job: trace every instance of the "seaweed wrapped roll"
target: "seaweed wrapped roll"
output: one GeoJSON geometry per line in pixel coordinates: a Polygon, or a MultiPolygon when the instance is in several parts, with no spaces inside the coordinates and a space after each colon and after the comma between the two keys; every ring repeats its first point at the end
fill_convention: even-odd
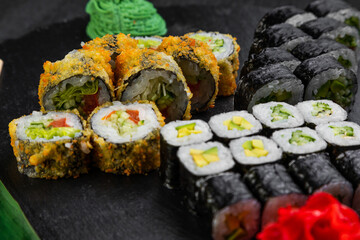
{"type": "Polygon", "coordinates": [[[316,126],[316,130],[322,138],[326,141],[331,145],[335,147],[343,147],[360,146],[360,126],[353,122],[339,121],[341,122],[332,122],[325,124],[323,124],[316,126]]]}

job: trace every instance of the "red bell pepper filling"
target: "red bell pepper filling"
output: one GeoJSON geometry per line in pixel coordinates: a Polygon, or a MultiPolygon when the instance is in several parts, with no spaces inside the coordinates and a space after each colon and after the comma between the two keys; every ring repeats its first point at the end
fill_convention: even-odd
{"type": "Polygon", "coordinates": [[[100,89],[100,87],[97,92],[95,94],[89,95],[84,95],[84,105],[82,110],[86,113],[84,114],[90,115],[95,108],[99,106],[98,97],[100,89]]]}

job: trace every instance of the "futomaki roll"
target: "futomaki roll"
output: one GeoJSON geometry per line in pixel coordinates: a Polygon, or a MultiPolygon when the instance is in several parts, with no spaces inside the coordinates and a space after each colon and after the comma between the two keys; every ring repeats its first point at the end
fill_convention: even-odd
{"type": "Polygon", "coordinates": [[[11,138],[11,143],[17,162],[18,170],[29,177],[38,178],[55,179],[63,177],[77,177],[83,173],[87,173],[88,169],[88,163],[87,154],[89,154],[91,149],[90,140],[88,131],[84,130],[85,122],[74,112],[49,112],[44,114],[35,111],[30,115],[21,117],[10,122],[9,127],[9,131],[11,138]]]}
{"type": "Polygon", "coordinates": [[[337,171],[335,167],[331,164],[329,155],[323,152],[321,153],[314,153],[306,155],[300,156],[294,160],[289,163],[289,171],[296,181],[308,194],[312,194],[315,192],[323,191],[331,194],[344,204],[351,206],[351,203],[353,195],[353,189],[351,184],[337,171]]]}
{"type": "Polygon", "coordinates": [[[360,126],[353,122],[341,121],[339,122],[332,122],[325,124],[323,124],[316,126],[316,130],[322,138],[330,144],[334,148],[345,147],[343,148],[356,146],[360,147],[360,126]]]}
{"type": "Polygon", "coordinates": [[[161,144],[161,158],[160,175],[162,179],[165,186],[169,188],[177,188],[179,185],[179,161],[176,155],[177,151],[180,146],[205,142],[211,139],[213,135],[207,123],[201,120],[195,120],[181,121],[173,121],[169,123],[162,127],[160,132],[161,136],[160,142],[161,144]]]}
{"type": "Polygon", "coordinates": [[[149,36],[141,37],[137,36],[139,37],[135,37],[135,40],[137,40],[137,47],[140,48],[146,48],[157,49],[157,48],[161,43],[163,38],[159,36],[149,36]]]}
{"type": "Polygon", "coordinates": [[[111,59],[109,51],[101,48],[94,48],[85,50],[75,50],[66,55],[64,59],[53,63],[48,61],[44,63],[44,72],[40,77],[40,82],[38,92],[41,108],[42,111],[65,110],[77,109],[82,116],[86,117],[98,106],[110,101],[114,98],[113,74],[110,63],[111,59]]]}
{"type": "Polygon", "coordinates": [[[192,95],[187,85],[181,70],[172,57],[161,52],[158,52],[152,49],[133,49],[122,52],[118,57],[116,62],[118,67],[117,72],[118,80],[117,85],[116,98],[120,101],[130,101],[147,100],[155,102],[157,106],[167,122],[180,119],[188,119],[191,117],[190,112],[190,99],[192,95]]]}
{"type": "Polygon", "coordinates": [[[124,104],[116,101],[104,105],[95,109],[87,121],[92,134],[92,141],[94,149],[94,161],[97,167],[101,170],[110,173],[123,174],[128,175],[137,173],[142,174],[157,169],[160,165],[160,128],[163,124],[163,118],[155,105],[148,102],[139,102],[124,104]]]}

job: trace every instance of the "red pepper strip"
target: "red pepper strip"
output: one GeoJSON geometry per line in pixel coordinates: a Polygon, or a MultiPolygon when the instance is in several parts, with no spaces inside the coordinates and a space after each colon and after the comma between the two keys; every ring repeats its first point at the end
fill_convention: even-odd
{"type": "Polygon", "coordinates": [[[100,120],[107,120],[110,116],[116,112],[115,110],[111,112],[107,115],[105,116],[100,120]]]}
{"type": "Polygon", "coordinates": [[[126,114],[127,113],[130,115],[129,118],[131,120],[136,124],[138,124],[139,120],[140,122],[139,115],[139,111],[137,110],[128,110],[130,109],[126,110],[126,114]]]}
{"type": "Polygon", "coordinates": [[[100,87],[99,89],[95,94],[89,95],[84,95],[84,104],[83,111],[88,115],[90,115],[94,109],[98,106],[99,106],[98,98],[100,87]]]}
{"type": "Polygon", "coordinates": [[[70,127],[70,126],[66,124],[66,118],[60,118],[62,119],[58,119],[53,121],[49,124],[49,126],[56,127],[70,127]]]}

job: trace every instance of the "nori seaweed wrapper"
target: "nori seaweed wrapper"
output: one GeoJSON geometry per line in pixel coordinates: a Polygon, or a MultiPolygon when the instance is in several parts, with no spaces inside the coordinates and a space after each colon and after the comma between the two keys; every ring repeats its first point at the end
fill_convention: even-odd
{"type": "Polygon", "coordinates": [[[316,16],[321,17],[325,16],[328,14],[332,12],[335,12],[344,9],[351,8],[351,7],[347,2],[339,0],[317,0],[319,1],[314,1],[309,4],[306,8],[305,10],[314,13],[316,16]]]}
{"type": "Polygon", "coordinates": [[[347,150],[336,153],[338,154],[332,158],[332,162],[336,167],[342,174],[344,176],[356,187],[360,184],[360,149],[357,149],[353,150],[347,150]]]}
{"type": "Polygon", "coordinates": [[[337,29],[342,27],[346,27],[349,26],[337,20],[330,18],[323,17],[305,23],[300,26],[300,29],[314,38],[318,38],[324,33],[326,33],[337,29]]]}
{"type": "Polygon", "coordinates": [[[179,171],[180,163],[176,155],[179,148],[179,146],[174,146],[166,142],[166,141],[161,134],[160,137],[160,156],[161,160],[160,169],[159,173],[163,183],[166,187],[170,189],[174,188],[178,188],[180,184],[179,179],[179,171]]]}

